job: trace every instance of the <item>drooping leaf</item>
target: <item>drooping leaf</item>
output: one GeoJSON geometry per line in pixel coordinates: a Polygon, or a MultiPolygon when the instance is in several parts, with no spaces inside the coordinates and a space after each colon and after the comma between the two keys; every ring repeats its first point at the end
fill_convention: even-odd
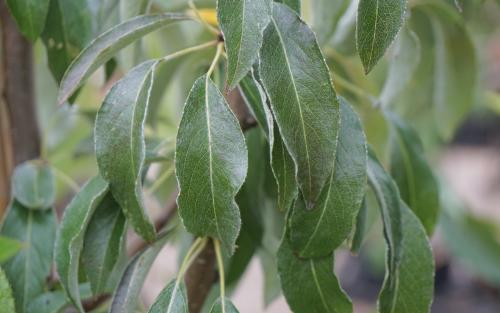
{"type": "Polygon", "coordinates": [[[389,72],[379,99],[383,104],[388,105],[399,95],[410,81],[418,66],[420,59],[420,52],[421,50],[419,38],[412,30],[407,27],[403,27],[398,37],[394,51],[394,55],[389,66],[389,72]]]}
{"type": "MultiPolygon", "coordinates": [[[[59,313],[63,312],[63,309],[67,307],[71,304],[70,300],[67,298],[65,292],[61,290],[44,293],[38,296],[31,301],[26,312],[29,313],[59,313]]],[[[87,282],[86,284],[80,284],[79,289],[80,294],[82,298],[90,298],[92,295],[90,288],[90,286],[87,282]]]]}
{"type": "Polygon", "coordinates": [[[155,229],[144,208],[142,190],[142,172],[144,165],[145,153],[144,123],[146,118],[155,68],[158,61],[152,60],[143,63],[134,68],[123,78],[115,84],[106,97],[96,117],[95,130],[95,151],[100,172],[104,179],[108,181],[114,197],[123,210],[127,218],[135,230],[140,236],[149,241],[153,240],[155,236],[155,229]]]}
{"type": "Polygon", "coordinates": [[[273,0],[276,2],[282,3],[286,5],[292,9],[298,14],[300,15],[301,13],[301,0],[273,0]]]}
{"type": "Polygon", "coordinates": [[[366,199],[364,199],[360,208],[356,219],[356,223],[355,230],[352,240],[350,248],[352,253],[359,253],[367,231],[368,221],[367,223],[368,213],[368,208],[366,203],[366,199]]]}
{"type": "Polygon", "coordinates": [[[188,302],[185,284],[181,280],[177,286],[176,284],[176,280],[173,280],[164,288],[158,296],[155,301],[149,309],[148,313],[188,313],[188,302]]]}
{"type": "Polygon", "coordinates": [[[52,262],[53,245],[55,240],[56,226],[56,219],[53,210],[31,210],[22,206],[19,202],[13,200],[8,209],[8,214],[3,224],[0,234],[21,241],[24,247],[18,254],[2,265],[3,268],[12,288],[17,312],[20,313],[26,312],[29,301],[40,294],[44,291],[46,279],[50,273],[52,262]]]}
{"type": "Polygon", "coordinates": [[[97,295],[106,291],[110,277],[116,266],[119,258],[123,253],[124,242],[126,233],[126,220],[119,205],[116,202],[109,192],[96,209],[91,218],[88,224],[84,239],[83,250],[81,256],[81,260],[92,289],[93,294],[97,295]]]}
{"type": "Polygon", "coordinates": [[[366,139],[358,116],[344,99],[341,99],[341,125],[337,153],[333,172],[318,200],[314,210],[307,210],[301,197],[295,202],[295,206],[290,217],[290,227],[289,232],[291,245],[300,257],[308,258],[325,256],[331,254],[350,234],[365,192],[367,161],[367,148],[366,139]]]}
{"type": "Polygon", "coordinates": [[[41,161],[35,160],[37,161],[28,161],[16,167],[12,179],[12,187],[13,197],[23,206],[30,209],[47,209],[52,206],[55,198],[55,184],[52,169],[41,161]]]}
{"type": "Polygon", "coordinates": [[[14,298],[13,297],[12,290],[5,274],[1,267],[0,269],[0,312],[3,313],[11,313],[15,312],[14,298]]]}
{"type": "Polygon", "coordinates": [[[7,0],[6,2],[9,8],[10,12],[14,18],[22,34],[33,42],[36,40],[44,28],[48,10],[49,8],[49,0],[7,0]]]}
{"type": "Polygon", "coordinates": [[[334,272],[334,260],[333,253],[329,256],[313,259],[303,259],[296,256],[293,251],[286,234],[285,234],[278,252],[278,268],[283,292],[288,303],[291,309],[294,313],[353,313],[352,303],[340,286],[334,272]]]}
{"type": "Polygon", "coordinates": [[[383,55],[394,39],[403,24],[406,8],[406,0],[360,0],[358,8],[356,37],[357,43],[357,49],[366,73],[369,73],[383,55]]]}
{"type": "Polygon", "coordinates": [[[416,132],[406,123],[394,115],[390,115],[389,119],[391,122],[392,128],[390,144],[390,170],[393,177],[399,188],[401,197],[408,205],[419,219],[424,226],[428,234],[432,234],[438,218],[439,208],[439,193],[438,184],[429,165],[425,159],[422,144],[416,132]]]}
{"type": "Polygon", "coordinates": [[[92,39],[94,34],[92,24],[92,12],[87,1],[50,0],[50,5],[48,13],[47,20],[42,36],[43,41],[47,50],[48,65],[52,74],[59,84],[66,70],[71,63],[92,39]]]}
{"type": "Polygon", "coordinates": [[[278,125],[283,141],[296,165],[296,172],[297,180],[309,208],[313,207],[322,189],[332,172],[337,143],[337,138],[340,118],[338,101],[330,79],[329,72],[314,35],[310,28],[292,11],[285,5],[274,3],[272,19],[265,32],[263,46],[261,50],[260,74],[263,84],[271,103],[271,107],[278,125]]]}
{"type": "Polygon", "coordinates": [[[176,162],[176,172],[180,190],[179,196],[177,200],[180,215],[187,230],[198,236],[212,236],[221,240],[224,249],[231,254],[234,250],[234,245],[240,229],[240,214],[234,198],[245,179],[248,164],[246,147],[244,138],[237,120],[230,110],[222,95],[210,78],[203,76],[196,81],[188,97],[177,135],[176,162]]]}
{"type": "Polygon", "coordinates": [[[15,255],[23,248],[23,243],[15,239],[6,237],[4,236],[0,236],[0,264],[3,263],[15,255]]]}
{"type": "Polygon", "coordinates": [[[61,283],[68,297],[75,306],[80,312],[84,312],[81,304],[79,290],[79,272],[80,258],[83,247],[85,235],[88,225],[95,210],[102,202],[104,198],[108,193],[108,183],[103,180],[99,175],[90,180],[70,202],[65,210],[57,235],[54,252],[57,269],[61,283]]]}
{"type": "Polygon", "coordinates": [[[163,14],[140,16],[124,22],[116,26],[99,36],[87,46],[73,62],[68,69],[61,82],[58,100],[59,103],[64,103],[82,83],[86,79],[96,70],[114,56],[120,50],[140,38],[153,31],[178,21],[188,19],[188,17],[182,14],[168,13],[163,14]]]}
{"type": "Polygon", "coordinates": [[[137,301],[144,282],[153,262],[169,238],[170,238],[171,230],[160,233],[157,240],[147,248],[140,252],[130,261],[122,275],[121,279],[114,293],[110,310],[110,313],[132,313],[136,312],[137,301]]]}
{"type": "Polygon", "coordinates": [[[298,188],[295,178],[295,164],[286,147],[279,132],[278,127],[274,127],[275,129],[274,140],[271,153],[271,165],[278,189],[278,209],[283,212],[286,212],[292,205],[293,201],[297,198],[298,188]]]}
{"type": "Polygon", "coordinates": [[[211,308],[209,312],[212,313],[239,313],[239,312],[234,305],[229,299],[225,298],[224,299],[218,298],[211,308]]]}
{"type": "Polygon", "coordinates": [[[311,2],[313,19],[312,23],[312,27],[316,34],[319,44],[322,45],[327,44],[334,34],[339,21],[346,11],[351,1],[349,0],[316,0],[311,2]]]}

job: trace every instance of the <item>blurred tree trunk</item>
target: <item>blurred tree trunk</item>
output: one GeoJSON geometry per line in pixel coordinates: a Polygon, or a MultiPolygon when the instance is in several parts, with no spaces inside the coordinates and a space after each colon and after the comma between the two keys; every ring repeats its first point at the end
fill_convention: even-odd
{"type": "Polygon", "coordinates": [[[20,33],[4,1],[0,0],[0,13],[2,44],[1,50],[0,87],[1,94],[0,105],[0,220],[3,215],[9,200],[10,176],[15,165],[27,160],[39,157],[40,153],[40,137],[35,106],[32,45],[20,33]]]}

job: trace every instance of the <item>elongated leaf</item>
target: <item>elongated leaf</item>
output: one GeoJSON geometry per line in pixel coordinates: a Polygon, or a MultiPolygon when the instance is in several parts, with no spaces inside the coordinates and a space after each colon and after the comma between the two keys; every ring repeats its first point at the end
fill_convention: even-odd
{"type": "Polygon", "coordinates": [[[300,15],[301,11],[301,0],[273,0],[276,2],[282,3],[288,6],[292,9],[298,14],[300,15]]]}
{"type": "Polygon", "coordinates": [[[49,209],[53,204],[55,196],[55,183],[51,168],[46,164],[42,163],[42,161],[29,161],[17,166],[13,174],[12,183],[13,197],[22,205],[27,208],[34,209],[49,209]]]}
{"type": "Polygon", "coordinates": [[[341,127],[339,137],[339,144],[333,172],[330,179],[320,195],[315,209],[311,211],[307,210],[300,198],[295,202],[295,206],[290,217],[290,241],[294,250],[298,252],[299,256],[308,258],[325,256],[331,254],[350,234],[365,192],[367,161],[367,148],[366,139],[358,116],[344,99],[341,99],[341,127]]]}
{"type": "Polygon", "coordinates": [[[354,235],[350,246],[351,252],[358,254],[360,250],[362,245],[367,231],[368,223],[367,218],[368,220],[368,208],[366,203],[366,199],[364,199],[360,208],[356,219],[356,223],[354,235]]]}
{"type": "Polygon", "coordinates": [[[271,12],[271,0],[218,0],[217,5],[217,12],[219,24],[223,32],[225,45],[228,56],[228,74],[227,82],[230,88],[234,88],[245,75],[249,72],[257,57],[262,44],[263,32],[269,21],[271,12]]]}
{"type": "Polygon", "coordinates": [[[439,210],[439,193],[438,184],[429,165],[425,159],[422,145],[420,139],[415,131],[396,116],[391,115],[390,120],[392,125],[392,129],[390,145],[390,170],[399,188],[401,197],[409,206],[423,224],[428,234],[432,234],[438,218],[439,210]]]}
{"type": "Polygon", "coordinates": [[[240,229],[240,214],[234,198],[245,179],[248,163],[245,141],[237,120],[230,110],[223,96],[211,80],[204,75],[196,81],[188,97],[184,110],[177,137],[176,160],[176,172],[180,190],[177,201],[183,222],[188,231],[198,236],[212,236],[221,240],[224,249],[231,254],[234,250],[234,245],[240,229]]]}
{"type": "Polygon", "coordinates": [[[286,235],[282,241],[278,254],[278,268],[283,292],[288,303],[291,309],[294,313],[352,313],[353,309],[352,304],[350,300],[341,288],[333,270],[334,262],[333,252],[330,256],[314,259],[306,259],[298,258],[294,253],[286,235]]]}
{"type": "Polygon", "coordinates": [[[356,38],[357,36],[357,49],[366,73],[369,73],[384,54],[387,49],[395,38],[403,23],[406,7],[406,0],[360,0],[358,8],[356,38]]]}
{"type": "Polygon", "coordinates": [[[64,103],[81,84],[87,78],[96,70],[107,61],[112,58],[114,54],[131,43],[149,33],[177,21],[188,19],[188,17],[182,14],[165,13],[165,14],[139,16],[114,27],[98,37],[86,48],[82,52],[69,67],[61,82],[58,100],[59,103],[64,103]]]}
{"type": "Polygon", "coordinates": [[[239,313],[239,312],[234,305],[229,299],[225,298],[224,299],[218,298],[211,308],[209,312],[212,313],[239,313]]]}
{"type": "MultiPolygon", "coordinates": [[[[66,296],[64,291],[59,290],[59,291],[46,292],[38,296],[31,301],[26,312],[29,313],[58,313],[63,312],[62,310],[70,305],[71,303],[66,296]]],[[[79,291],[82,298],[90,298],[92,295],[90,288],[90,285],[87,283],[79,285],[79,291]]]]}
{"type": "Polygon", "coordinates": [[[84,239],[84,244],[81,259],[84,268],[88,278],[94,295],[102,293],[106,290],[110,277],[116,266],[120,255],[124,253],[123,249],[126,232],[126,220],[119,205],[116,202],[109,192],[96,209],[89,222],[84,239]]]}
{"type": "Polygon", "coordinates": [[[0,236],[0,264],[3,263],[18,253],[23,247],[22,242],[19,241],[15,239],[9,238],[4,236],[0,236]]]}
{"type": "Polygon", "coordinates": [[[71,63],[92,39],[94,34],[92,24],[92,12],[90,7],[88,1],[50,0],[50,5],[45,28],[42,34],[43,41],[47,50],[48,64],[52,74],[59,84],[66,70],[71,63]]]}
{"type": "Polygon", "coordinates": [[[24,247],[18,254],[2,265],[6,275],[12,287],[17,312],[20,313],[26,312],[29,301],[44,291],[46,279],[50,273],[52,261],[53,244],[55,240],[56,226],[56,219],[53,210],[36,211],[23,207],[21,204],[14,200],[10,205],[8,214],[1,229],[0,234],[21,241],[24,247]]]}
{"type": "Polygon", "coordinates": [[[166,231],[159,235],[158,238],[154,243],[134,257],[127,266],[122,276],[117,288],[114,293],[111,306],[110,313],[131,313],[136,312],[136,308],[138,297],[151,266],[156,257],[170,237],[171,231],[166,231]]]}
{"type": "Polygon", "coordinates": [[[5,274],[1,267],[0,270],[0,312],[5,313],[10,313],[15,312],[15,308],[13,295],[12,294],[12,290],[5,274]]]}
{"type": "Polygon", "coordinates": [[[287,6],[274,3],[273,8],[273,15],[265,34],[264,44],[261,50],[260,76],[271,102],[271,106],[283,140],[295,163],[297,180],[309,208],[313,207],[324,185],[332,173],[337,143],[337,138],[340,118],[338,101],[330,79],[329,72],[315,38],[314,34],[308,26],[292,11],[287,6]],[[318,84],[318,80],[324,83],[318,84]]]}
{"type": "Polygon", "coordinates": [[[54,252],[57,269],[61,283],[68,297],[75,306],[80,312],[84,312],[81,304],[79,290],[79,273],[80,257],[83,247],[85,233],[91,218],[95,210],[102,202],[108,191],[108,184],[100,176],[96,176],[88,182],[72,200],[65,210],[57,235],[54,252]]]}
{"type": "Polygon", "coordinates": [[[44,28],[48,10],[49,8],[49,0],[7,0],[6,2],[22,34],[30,40],[34,42],[38,37],[44,28]]]}
{"type": "Polygon", "coordinates": [[[286,212],[292,205],[293,201],[297,198],[298,192],[298,187],[295,178],[295,167],[294,162],[284,144],[279,132],[278,127],[275,127],[274,142],[271,148],[271,163],[272,169],[278,188],[278,209],[283,212],[286,212]]]}
{"type": "Polygon", "coordinates": [[[176,280],[173,280],[164,288],[155,301],[147,313],[188,313],[188,302],[185,284],[182,280],[177,287],[176,280]]]}
{"type": "Polygon", "coordinates": [[[142,63],[133,69],[123,78],[115,84],[106,97],[96,117],[95,136],[95,148],[98,165],[101,175],[110,183],[110,187],[114,197],[123,210],[126,216],[135,230],[140,236],[149,241],[153,240],[155,236],[155,229],[144,208],[142,190],[142,171],[144,166],[145,152],[144,124],[147,113],[154,73],[157,62],[153,60],[142,63]]]}

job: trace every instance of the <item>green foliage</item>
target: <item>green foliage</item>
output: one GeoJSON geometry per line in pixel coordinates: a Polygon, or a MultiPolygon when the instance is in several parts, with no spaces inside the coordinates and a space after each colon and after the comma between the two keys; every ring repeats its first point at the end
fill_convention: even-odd
{"type": "Polygon", "coordinates": [[[55,194],[54,178],[50,167],[38,161],[29,161],[17,167],[14,172],[12,178],[12,189],[13,197],[24,207],[35,210],[44,210],[50,208],[54,202],[55,194]]]}
{"type": "Polygon", "coordinates": [[[0,263],[3,263],[18,253],[23,247],[22,242],[19,241],[14,239],[2,236],[0,236],[0,263]]]}
{"type": "Polygon", "coordinates": [[[38,38],[43,29],[49,8],[49,4],[50,0],[7,0],[6,2],[20,30],[29,40],[34,41],[38,38]]]}
{"type": "Polygon", "coordinates": [[[169,283],[162,291],[153,304],[149,310],[148,313],[188,313],[188,303],[185,284],[182,281],[178,286],[175,280],[169,283]]]}
{"type": "Polygon", "coordinates": [[[6,276],[3,270],[0,267],[0,312],[3,313],[8,313],[13,312],[15,311],[14,300],[12,293],[12,291],[6,276]]]}

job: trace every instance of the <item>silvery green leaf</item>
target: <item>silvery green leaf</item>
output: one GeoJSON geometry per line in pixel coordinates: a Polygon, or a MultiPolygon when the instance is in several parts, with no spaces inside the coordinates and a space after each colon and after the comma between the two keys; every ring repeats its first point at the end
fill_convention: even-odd
{"type": "Polygon", "coordinates": [[[5,274],[1,267],[0,268],[0,307],[2,311],[3,312],[7,313],[11,312],[15,312],[14,298],[13,297],[12,290],[5,274]]]}
{"type": "Polygon", "coordinates": [[[229,299],[225,298],[224,299],[218,298],[211,308],[209,313],[240,313],[229,299]]]}
{"type": "Polygon", "coordinates": [[[35,160],[33,161],[28,161],[17,166],[13,173],[12,182],[12,189],[13,197],[23,206],[30,209],[47,209],[52,206],[55,198],[55,183],[51,167],[39,160],[35,160]]]}
{"type": "Polygon", "coordinates": [[[0,264],[5,262],[9,259],[14,256],[23,248],[23,243],[15,239],[6,237],[4,236],[0,236],[0,264]]]}
{"type": "Polygon", "coordinates": [[[296,13],[300,15],[301,11],[301,0],[273,0],[276,2],[282,3],[286,5],[296,12],[296,13]]]}
{"type": "Polygon", "coordinates": [[[173,280],[163,289],[154,302],[148,311],[148,313],[189,313],[187,294],[185,285],[183,281],[181,281],[177,284],[177,280],[173,280]]]}

